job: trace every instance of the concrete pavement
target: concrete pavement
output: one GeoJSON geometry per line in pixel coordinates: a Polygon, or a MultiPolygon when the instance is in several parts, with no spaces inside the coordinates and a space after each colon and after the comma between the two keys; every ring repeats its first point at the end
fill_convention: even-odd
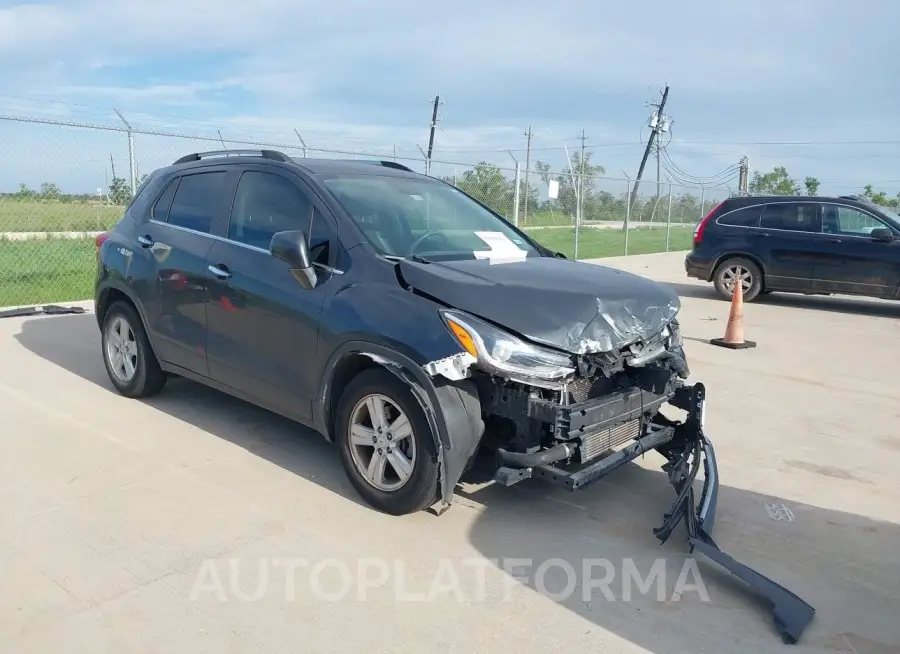
{"type": "MultiPolygon", "coordinates": [[[[240,652],[478,651],[763,652],[783,650],[767,613],[734,581],[701,559],[696,560],[709,601],[693,590],[675,593],[688,556],[680,528],[664,547],[651,534],[674,496],[653,454],[588,490],[570,495],[530,481],[506,490],[468,479],[449,513],[385,517],[360,504],[329,444],[282,418],[180,379],[150,401],[132,401],[113,394],[101,361],[95,317],[90,314],[0,320],[0,612],[0,651],[17,653],[240,652]],[[646,580],[659,557],[664,559],[662,592],[625,594],[628,565],[646,580]],[[610,599],[585,581],[583,561],[600,559],[614,571],[610,599]],[[573,593],[553,599],[572,580],[565,563],[575,572],[573,593]]],[[[709,387],[708,431],[716,444],[722,482],[716,537],[722,549],[790,588],[819,610],[797,652],[900,652],[900,487],[895,472],[900,467],[899,304],[862,300],[773,296],[745,306],[745,332],[759,347],[737,352],[711,347],[703,341],[723,334],[729,305],[713,298],[711,287],[684,278],[680,252],[602,261],[674,284],[683,299],[682,325],[693,375],[709,387]]]]}

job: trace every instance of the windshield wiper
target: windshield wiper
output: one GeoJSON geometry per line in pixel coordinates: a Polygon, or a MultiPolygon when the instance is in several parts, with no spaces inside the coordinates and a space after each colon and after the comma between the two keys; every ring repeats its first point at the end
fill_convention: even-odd
{"type": "Polygon", "coordinates": [[[427,264],[434,263],[434,261],[427,258],[419,254],[415,254],[410,257],[410,259],[415,262],[427,264]]]}

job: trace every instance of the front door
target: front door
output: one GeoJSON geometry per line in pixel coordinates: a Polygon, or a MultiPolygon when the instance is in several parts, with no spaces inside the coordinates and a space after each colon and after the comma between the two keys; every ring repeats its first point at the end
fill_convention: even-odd
{"type": "Polygon", "coordinates": [[[834,203],[824,203],[823,208],[823,231],[821,248],[814,270],[813,288],[817,291],[894,298],[900,283],[900,241],[880,242],[871,238],[872,229],[890,227],[873,215],[853,207],[834,203]]]}
{"type": "Polygon", "coordinates": [[[314,374],[320,315],[326,296],[333,291],[332,274],[326,269],[337,242],[337,234],[332,220],[301,180],[289,172],[264,168],[246,167],[239,179],[225,239],[217,241],[207,256],[209,294],[207,307],[209,367],[211,378],[255,397],[264,405],[309,418],[318,381],[314,374]],[[270,239],[277,231],[304,230],[309,237],[311,257],[325,268],[317,268],[317,287],[307,291],[296,281],[287,263],[269,254],[270,239]]]}
{"type": "Polygon", "coordinates": [[[150,219],[138,228],[141,256],[147,256],[155,269],[155,279],[135,288],[142,299],[158,357],[162,360],[204,376],[208,375],[206,356],[206,259],[214,241],[210,236],[213,224],[220,219],[226,187],[227,170],[223,169],[207,169],[203,172],[182,175],[172,180],[152,208],[150,219]]]}
{"type": "Polygon", "coordinates": [[[820,231],[819,206],[814,202],[775,202],[764,205],[758,229],[751,229],[750,238],[756,242],[752,251],[758,252],[764,263],[767,287],[773,290],[807,291],[811,289],[816,250],[816,236],[820,231]]]}

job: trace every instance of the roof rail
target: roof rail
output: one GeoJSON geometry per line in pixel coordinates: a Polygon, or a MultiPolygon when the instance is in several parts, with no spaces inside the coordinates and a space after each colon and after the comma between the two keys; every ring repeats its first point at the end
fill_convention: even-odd
{"type": "Polygon", "coordinates": [[[870,199],[863,196],[857,195],[839,195],[838,199],[850,200],[870,204],[874,204],[870,199]]]}
{"type": "Polygon", "coordinates": [[[394,161],[383,160],[377,163],[383,166],[409,172],[414,172],[412,169],[404,165],[394,161]]]}
{"type": "Polygon", "coordinates": [[[290,157],[280,152],[272,150],[256,150],[241,149],[237,150],[223,150],[194,153],[186,155],[176,160],[172,165],[176,165],[200,160],[208,157],[221,156],[256,156],[276,161],[289,162],[293,161],[290,157]]]}
{"type": "Polygon", "coordinates": [[[387,160],[360,160],[360,163],[362,163],[381,166],[409,172],[415,172],[410,168],[402,164],[393,161],[387,160]]]}

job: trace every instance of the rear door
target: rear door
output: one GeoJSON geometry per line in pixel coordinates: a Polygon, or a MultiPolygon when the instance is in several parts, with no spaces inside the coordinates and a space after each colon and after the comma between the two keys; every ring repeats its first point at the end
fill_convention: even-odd
{"type": "Polygon", "coordinates": [[[265,405],[301,418],[309,418],[318,380],[314,374],[320,315],[326,296],[333,291],[332,277],[338,273],[331,268],[337,249],[337,230],[330,214],[301,179],[288,171],[266,166],[245,166],[240,176],[227,225],[207,256],[209,369],[213,379],[251,395],[265,405]],[[307,291],[294,279],[289,264],[269,254],[269,244],[276,231],[304,230],[309,237],[310,255],[316,268],[317,286],[307,291]]]}
{"type": "Polygon", "coordinates": [[[900,240],[888,243],[873,240],[870,235],[874,228],[892,228],[870,212],[836,202],[823,203],[823,234],[814,272],[813,289],[822,292],[842,293],[893,298],[900,284],[900,240]]]}
{"type": "Polygon", "coordinates": [[[807,291],[811,289],[815,261],[819,245],[818,239],[821,229],[820,207],[816,202],[769,202],[764,205],[761,214],[759,228],[752,230],[751,238],[757,241],[752,250],[757,252],[764,263],[767,287],[774,290],[807,291]]]}
{"type": "Polygon", "coordinates": [[[184,173],[171,181],[152,208],[150,220],[139,227],[138,242],[151,254],[155,274],[135,289],[144,300],[149,329],[153,332],[157,356],[163,360],[202,375],[208,376],[206,357],[206,259],[214,241],[211,235],[212,226],[220,219],[227,185],[228,170],[224,167],[210,167],[184,173]]]}

